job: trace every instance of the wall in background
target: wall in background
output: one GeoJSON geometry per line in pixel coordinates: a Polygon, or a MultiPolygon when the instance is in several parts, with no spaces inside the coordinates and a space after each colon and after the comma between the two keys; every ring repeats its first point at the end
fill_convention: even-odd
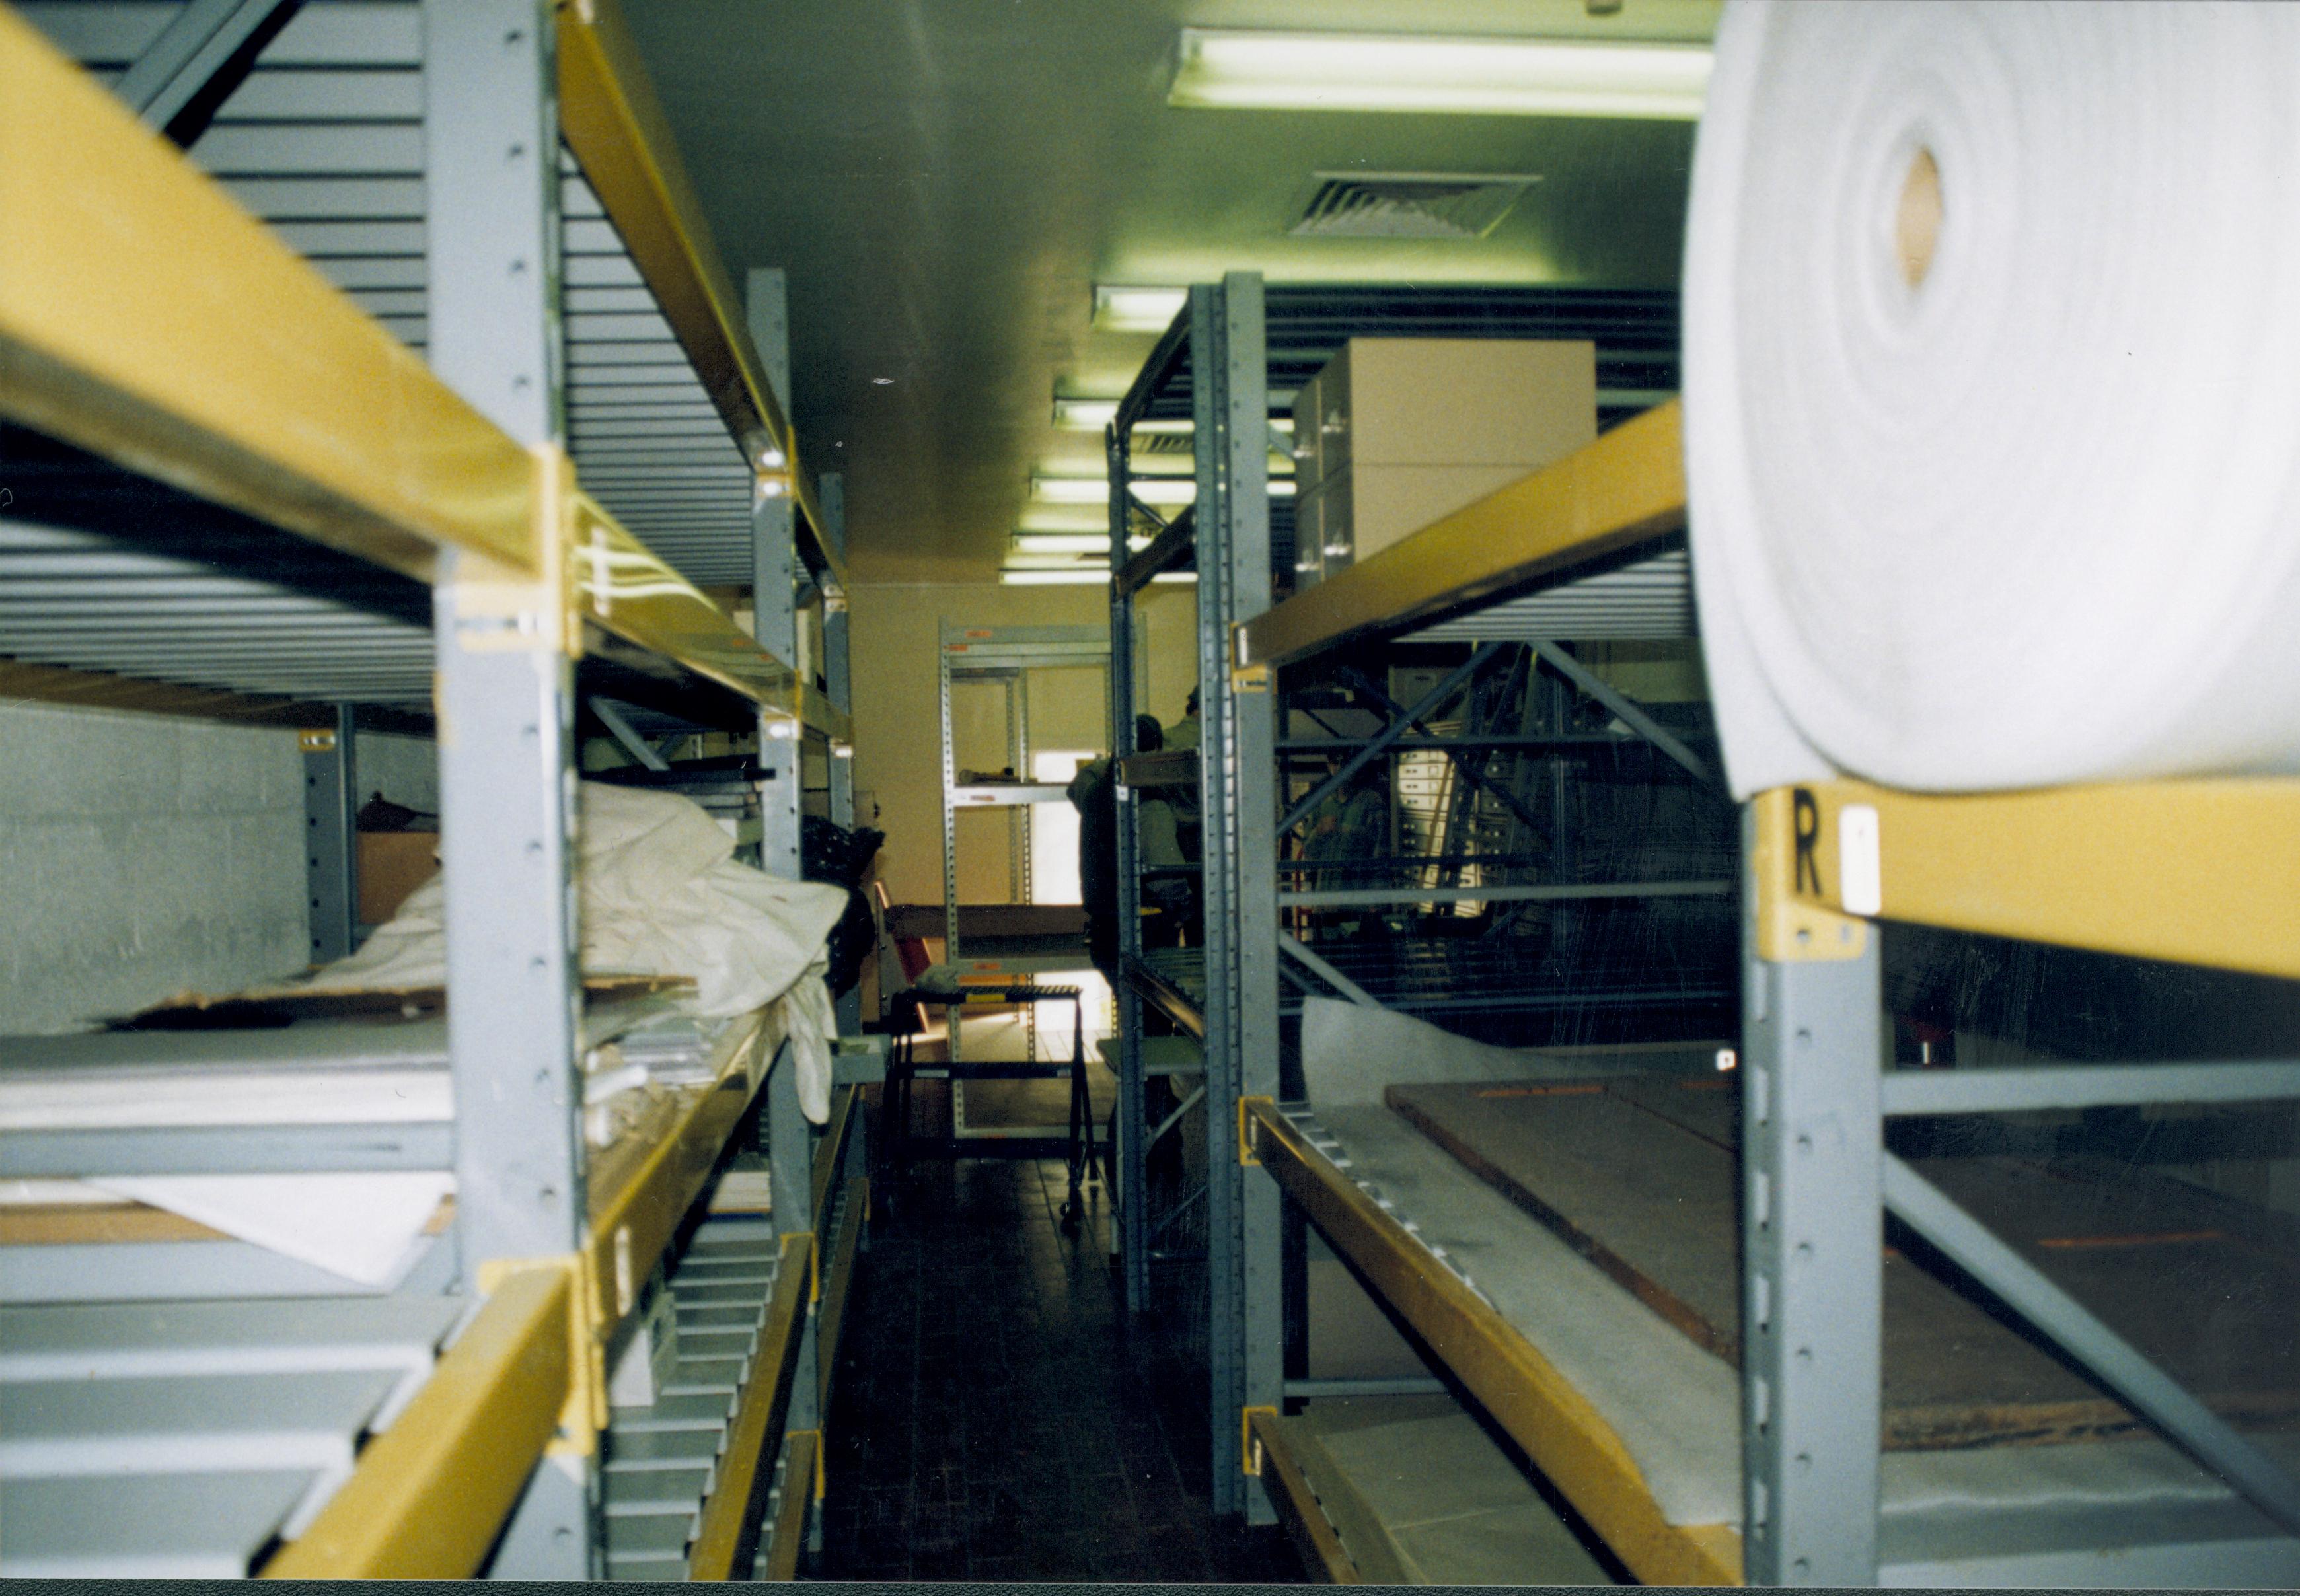
{"type": "Polygon", "coordinates": [[[388,801],[425,814],[438,815],[439,809],[437,744],[431,739],[362,731],[357,736],[354,773],[358,803],[363,803],[379,793],[388,801]]]}
{"type": "Polygon", "coordinates": [[[15,704],[0,705],[0,1034],[72,1029],[81,1021],[128,1013],[187,988],[219,993],[300,971],[307,962],[302,758],[293,731],[219,726],[194,720],[15,704]]]}
{"type": "MultiPolygon", "coordinates": [[[[858,585],[849,600],[858,820],[888,834],[877,869],[896,902],[939,903],[942,900],[940,731],[938,694],[941,621],[990,626],[1107,626],[1107,590],[1096,586],[1010,587],[994,584],[858,585]]],[[[1148,708],[1170,727],[1181,717],[1183,702],[1195,680],[1195,588],[1175,584],[1156,588],[1140,605],[1147,633],[1148,708]]],[[[1062,732],[1074,732],[1072,706],[1034,706],[1034,739],[1044,746],[1060,746],[1062,732]]]]}

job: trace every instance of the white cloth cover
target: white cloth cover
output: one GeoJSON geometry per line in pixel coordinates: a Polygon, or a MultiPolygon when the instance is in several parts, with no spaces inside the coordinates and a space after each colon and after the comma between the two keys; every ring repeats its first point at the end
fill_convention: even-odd
{"type": "MultiPolygon", "coordinates": [[[[827,935],[846,909],[846,892],[837,885],[779,879],[731,859],[733,843],[701,807],[679,794],[586,783],[579,789],[579,889],[584,973],[692,977],[696,984],[695,1010],[706,1017],[733,1017],[784,997],[803,1109],[818,1123],[826,1120],[835,1012],[824,982],[827,935]]],[[[313,989],[441,985],[446,977],[443,877],[435,874],[358,952],[311,977],[313,989]]]]}
{"type": "Polygon", "coordinates": [[[1737,795],[1840,770],[1910,789],[1966,790],[2300,766],[2300,7],[2233,4],[1736,4],[1723,15],[1694,166],[1685,272],[1683,364],[1691,540],[1701,630],[1730,786],[1737,795]],[[1902,260],[1902,195],[1922,151],[1938,169],[1938,241],[1913,287],[1902,260]]]}

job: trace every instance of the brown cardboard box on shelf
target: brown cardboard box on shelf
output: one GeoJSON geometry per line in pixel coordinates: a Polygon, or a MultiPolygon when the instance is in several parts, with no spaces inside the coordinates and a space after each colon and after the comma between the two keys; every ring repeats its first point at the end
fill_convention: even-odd
{"type": "Polygon", "coordinates": [[[440,839],[438,832],[361,832],[357,835],[358,910],[362,924],[379,925],[391,919],[408,895],[439,869],[437,853],[440,839]]]}
{"type": "Polygon", "coordinates": [[[1296,395],[1296,430],[1301,499],[1297,503],[1297,569],[1304,584],[1331,574],[1593,441],[1596,436],[1596,345],[1588,341],[1354,338],[1296,395]]]}

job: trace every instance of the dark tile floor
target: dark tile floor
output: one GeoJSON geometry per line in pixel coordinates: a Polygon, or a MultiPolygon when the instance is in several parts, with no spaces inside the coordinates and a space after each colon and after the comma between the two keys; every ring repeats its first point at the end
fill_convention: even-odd
{"type": "Polygon", "coordinates": [[[1064,1176],[1060,1163],[988,1160],[915,1165],[889,1213],[883,1208],[858,1269],[830,1411],[823,1552],[814,1569],[822,1579],[1298,1583],[1304,1572],[1282,1531],[1215,1520],[1208,1508],[1209,1452],[1204,1376],[1177,1360],[1151,1321],[1129,1319],[1107,1263],[1106,1222],[1098,1192],[1080,1231],[1066,1235],[1057,1223],[1064,1176]]]}

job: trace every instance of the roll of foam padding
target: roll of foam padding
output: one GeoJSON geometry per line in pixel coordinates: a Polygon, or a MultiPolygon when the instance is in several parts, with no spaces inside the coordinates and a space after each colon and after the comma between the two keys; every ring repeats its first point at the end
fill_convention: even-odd
{"type": "Polygon", "coordinates": [[[1683,362],[1690,528],[1698,610],[1729,781],[1737,794],[1841,771],[1911,790],[1990,790],[2103,779],[2300,769],[2300,7],[2248,4],[1752,3],[1728,6],[1696,153],[1686,267],[1683,362]]]}

